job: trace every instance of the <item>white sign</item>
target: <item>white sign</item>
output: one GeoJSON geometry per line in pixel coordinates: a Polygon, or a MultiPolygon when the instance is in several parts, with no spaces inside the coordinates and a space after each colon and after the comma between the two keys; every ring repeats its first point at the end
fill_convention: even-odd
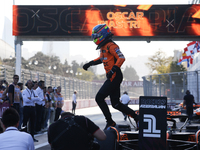
{"type": "Polygon", "coordinates": [[[148,114],[144,114],[144,118],[143,121],[148,123],[148,127],[147,129],[143,129],[143,137],[147,137],[160,138],[161,136],[161,130],[157,130],[156,127],[156,119],[154,115],[148,114]]]}
{"type": "Polygon", "coordinates": [[[121,85],[124,86],[137,87],[143,87],[143,81],[123,81],[121,85]]]}

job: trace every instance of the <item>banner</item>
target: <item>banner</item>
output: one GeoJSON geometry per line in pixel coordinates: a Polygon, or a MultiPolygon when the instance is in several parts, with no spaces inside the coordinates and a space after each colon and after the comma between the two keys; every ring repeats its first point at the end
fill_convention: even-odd
{"type": "Polygon", "coordinates": [[[123,86],[130,87],[143,87],[143,81],[122,81],[121,85],[123,86]]]}
{"type": "Polygon", "coordinates": [[[165,150],[166,148],[166,132],[167,124],[166,120],[167,114],[167,97],[155,97],[145,96],[141,96],[139,100],[139,149],[142,150],[147,150],[151,149],[160,150],[165,150]]]}
{"type": "Polygon", "coordinates": [[[7,109],[9,108],[9,103],[0,103],[0,117],[2,117],[3,112],[7,109]]]}
{"type": "Polygon", "coordinates": [[[107,24],[114,36],[119,37],[130,37],[134,36],[143,37],[151,37],[155,36],[164,37],[169,37],[173,36],[181,38],[191,36],[200,36],[200,29],[199,14],[200,4],[194,4],[192,5],[70,5],[62,6],[24,5],[13,5],[13,35],[16,36],[26,35],[27,36],[65,36],[75,36],[76,38],[80,38],[88,36],[91,36],[93,27],[99,24],[107,24]]]}

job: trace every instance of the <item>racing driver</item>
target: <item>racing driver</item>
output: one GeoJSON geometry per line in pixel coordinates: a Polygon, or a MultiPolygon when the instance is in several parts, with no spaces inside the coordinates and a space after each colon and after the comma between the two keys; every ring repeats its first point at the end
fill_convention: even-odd
{"type": "Polygon", "coordinates": [[[103,63],[106,74],[107,79],[102,86],[98,92],[95,98],[95,99],[97,103],[104,115],[107,123],[104,130],[105,130],[110,126],[114,126],[116,125],[115,121],[113,121],[110,111],[105,101],[105,99],[109,94],[112,106],[112,107],[130,116],[135,120],[138,129],[139,124],[139,120],[137,114],[131,109],[120,102],[120,85],[122,81],[123,77],[122,73],[120,68],[124,61],[125,61],[125,57],[124,56],[121,52],[118,45],[114,42],[113,42],[112,38],[113,34],[111,32],[109,28],[106,24],[99,24],[94,27],[92,31],[92,37],[93,41],[97,46],[96,50],[100,49],[100,56],[96,59],[95,59],[84,65],[83,64],[83,69],[86,70],[91,66],[96,65],[103,63]]]}

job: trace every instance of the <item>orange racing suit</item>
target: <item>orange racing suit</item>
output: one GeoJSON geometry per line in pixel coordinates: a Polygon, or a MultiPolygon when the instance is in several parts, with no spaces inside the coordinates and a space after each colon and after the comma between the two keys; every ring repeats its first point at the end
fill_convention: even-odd
{"type": "MultiPolygon", "coordinates": [[[[120,68],[124,61],[125,61],[125,57],[124,56],[121,52],[119,48],[115,43],[111,42],[108,43],[101,47],[100,51],[100,55],[97,59],[93,60],[95,62],[101,60],[102,63],[103,61],[105,72],[106,70],[106,74],[111,70],[114,65],[120,68]]],[[[110,80],[112,81],[115,77],[116,76],[116,72],[115,72],[110,80]]]]}
{"type": "Polygon", "coordinates": [[[112,119],[111,114],[107,105],[105,101],[105,99],[109,94],[112,107],[128,115],[130,115],[134,118],[137,123],[138,119],[138,118],[134,111],[120,102],[119,100],[120,96],[120,85],[122,81],[123,77],[122,73],[120,68],[123,63],[125,60],[124,56],[121,52],[118,46],[114,42],[110,41],[104,45],[100,48],[100,57],[94,60],[92,65],[96,65],[102,63],[104,64],[104,68],[107,74],[112,70],[113,66],[117,66],[117,70],[114,73],[111,78],[107,78],[107,79],[102,86],[98,92],[95,98],[96,101],[103,113],[106,119],[108,124],[114,122],[112,119]]]}

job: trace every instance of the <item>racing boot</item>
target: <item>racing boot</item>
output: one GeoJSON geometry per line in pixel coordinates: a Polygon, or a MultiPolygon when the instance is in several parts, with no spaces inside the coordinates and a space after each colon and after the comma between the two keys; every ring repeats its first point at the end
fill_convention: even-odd
{"type": "Polygon", "coordinates": [[[106,129],[111,126],[114,127],[116,126],[116,123],[113,121],[108,122],[107,120],[107,123],[104,129],[104,130],[108,130],[106,129]]]}
{"type": "Polygon", "coordinates": [[[128,116],[134,119],[136,124],[136,131],[139,130],[139,116],[138,115],[134,115],[134,118],[132,115],[128,114],[128,116]]]}

